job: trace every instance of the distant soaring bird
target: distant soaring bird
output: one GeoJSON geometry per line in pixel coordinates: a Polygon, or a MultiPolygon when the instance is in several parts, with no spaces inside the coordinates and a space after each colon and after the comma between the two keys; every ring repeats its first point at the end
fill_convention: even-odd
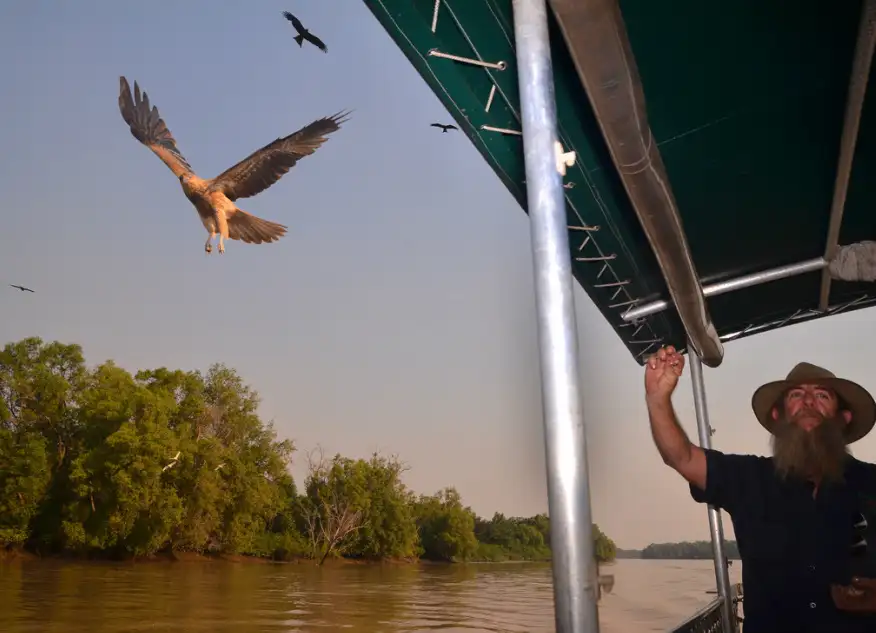
{"type": "Polygon", "coordinates": [[[324,52],[327,53],[327,47],[322,40],[317,37],[304,27],[300,20],[288,11],[284,11],[283,16],[291,22],[298,34],[293,39],[299,44],[299,48],[303,46],[303,41],[306,40],[311,43],[324,52]]]}
{"type": "Polygon", "coordinates": [[[20,290],[21,291],[25,291],[33,293],[34,291],[32,289],[18,285],[12,284],[8,284],[12,287],[20,290]]]}
{"type": "Polygon", "coordinates": [[[434,123],[430,126],[440,128],[442,129],[442,133],[447,133],[448,130],[459,130],[456,126],[451,124],[447,125],[442,124],[438,123],[434,123]]]}
{"type": "Polygon", "coordinates": [[[133,98],[126,77],[120,77],[119,109],[123,118],[135,138],[155,153],[179,179],[184,193],[196,209],[209,236],[204,248],[208,254],[212,251],[212,240],[218,235],[218,252],[224,253],[224,239],[231,239],[257,244],[274,242],[286,233],[287,227],[258,217],[239,209],[234,203],[237,199],[254,196],[273,185],[302,158],[313,153],[327,140],[326,135],[338,130],[348,114],[343,112],[317,120],[290,135],[271,142],[213,179],[204,179],[197,176],[176,145],[175,140],[155,106],[151,106],[146,92],[141,93],[135,80],[133,98]]]}

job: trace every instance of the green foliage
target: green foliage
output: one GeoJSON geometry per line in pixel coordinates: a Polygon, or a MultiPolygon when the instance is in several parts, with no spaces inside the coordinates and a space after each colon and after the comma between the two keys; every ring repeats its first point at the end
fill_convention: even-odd
{"type": "Polygon", "coordinates": [[[0,542],[12,545],[21,545],[27,538],[30,521],[36,514],[41,500],[45,494],[51,477],[45,441],[41,435],[26,431],[17,432],[11,429],[0,428],[0,542]]]}
{"type": "MultiPolygon", "coordinates": [[[[694,542],[662,543],[650,544],[641,551],[640,558],[647,559],[713,559],[712,546],[710,541],[696,541],[694,542]]],[[[724,545],[726,558],[738,560],[740,558],[736,541],[725,541],[724,545]]]]}
{"type": "MultiPolygon", "coordinates": [[[[413,494],[401,480],[406,468],[397,458],[374,454],[367,460],[311,455],[303,492],[299,493],[287,468],[295,447],[290,440],[279,441],[273,428],[258,417],[259,397],[234,370],[216,363],[205,373],[161,368],[130,373],[109,361],[93,368],[87,367],[80,347],[30,338],[6,345],[0,353],[0,546],[113,557],[146,557],[163,551],[238,554],[285,560],[309,556],[319,562],[339,556],[369,559],[426,559],[438,561],[549,560],[550,526],[546,515],[513,519],[497,513],[489,522],[478,518],[452,487],[430,496],[413,494]]],[[[613,542],[593,525],[597,559],[610,560],[617,553],[613,542]]]]}
{"type": "Polygon", "coordinates": [[[491,521],[477,520],[475,526],[475,533],[479,542],[488,547],[482,547],[479,553],[487,560],[550,560],[549,527],[547,521],[537,524],[538,516],[530,518],[506,518],[502,513],[495,513],[491,521]]]}
{"type": "Polygon", "coordinates": [[[471,509],[463,506],[460,495],[454,488],[446,488],[432,496],[420,496],[413,504],[417,527],[420,538],[421,556],[427,560],[444,561],[467,561],[475,558],[478,550],[478,542],[474,532],[476,517],[471,509]]]}
{"type": "Polygon", "coordinates": [[[593,524],[593,536],[595,547],[595,556],[598,562],[606,562],[614,560],[617,554],[617,548],[615,543],[606,535],[601,531],[597,524],[593,524]]]}

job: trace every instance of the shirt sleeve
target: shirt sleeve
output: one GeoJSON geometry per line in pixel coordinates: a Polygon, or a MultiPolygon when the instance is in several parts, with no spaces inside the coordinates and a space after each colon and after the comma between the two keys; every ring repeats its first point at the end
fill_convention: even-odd
{"type": "Polygon", "coordinates": [[[710,449],[703,449],[706,456],[707,471],[705,491],[693,484],[689,485],[691,496],[696,502],[709,504],[725,510],[732,514],[740,500],[744,499],[746,491],[753,481],[752,472],[753,461],[750,456],[744,455],[725,454],[719,451],[710,449]]]}

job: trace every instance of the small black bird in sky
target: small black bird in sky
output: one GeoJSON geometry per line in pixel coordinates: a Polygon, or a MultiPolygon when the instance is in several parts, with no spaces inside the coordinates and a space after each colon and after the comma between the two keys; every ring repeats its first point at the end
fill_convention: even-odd
{"type": "Polygon", "coordinates": [[[447,133],[448,130],[459,130],[456,126],[451,124],[447,125],[442,124],[438,123],[434,123],[430,126],[440,128],[442,129],[442,133],[447,133]]]}
{"type": "Polygon", "coordinates": [[[21,291],[25,291],[33,293],[34,292],[32,289],[18,285],[12,284],[8,284],[12,287],[20,290],[21,291]]]}
{"type": "Polygon", "coordinates": [[[287,11],[283,11],[283,16],[291,22],[298,34],[293,38],[299,45],[299,47],[303,46],[303,41],[306,40],[311,43],[324,52],[327,53],[327,47],[322,40],[321,40],[304,27],[300,20],[297,19],[294,15],[287,11]]]}

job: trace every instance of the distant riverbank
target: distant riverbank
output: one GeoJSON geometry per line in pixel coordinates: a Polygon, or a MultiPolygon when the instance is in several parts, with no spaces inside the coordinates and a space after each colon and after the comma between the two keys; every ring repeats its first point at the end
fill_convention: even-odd
{"type": "Polygon", "coordinates": [[[19,562],[54,561],[59,563],[108,564],[141,564],[206,563],[219,563],[265,565],[297,565],[333,567],[346,566],[447,566],[468,565],[549,564],[551,559],[519,559],[498,561],[480,560],[471,560],[462,562],[436,561],[418,558],[383,558],[375,559],[334,557],[321,562],[309,557],[300,557],[284,560],[278,560],[256,556],[237,554],[182,552],[161,552],[147,556],[135,557],[84,556],[67,553],[55,553],[42,556],[25,550],[0,550],[0,562],[12,563],[19,562]]]}
{"type": "MultiPolygon", "coordinates": [[[[19,560],[28,561],[42,560],[64,562],[126,563],[175,562],[219,562],[265,564],[317,564],[313,558],[303,556],[281,560],[243,554],[189,552],[185,551],[165,551],[143,556],[112,556],[99,552],[89,555],[66,552],[54,552],[43,555],[23,549],[0,549],[0,560],[11,561],[19,560]]],[[[395,564],[401,565],[422,563],[431,564],[453,564],[448,561],[426,561],[418,558],[402,559],[370,559],[334,557],[326,560],[323,564],[328,565],[395,564]]]]}
{"type": "MultiPolygon", "coordinates": [[[[687,541],[683,542],[663,543],[652,543],[641,550],[617,549],[615,558],[622,559],[678,560],[704,560],[713,558],[712,546],[710,541],[687,541]]],[[[736,541],[730,540],[725,540],[724,545],[725,554],[729,560],[739,560],[740,558],[736,541]]]]}

